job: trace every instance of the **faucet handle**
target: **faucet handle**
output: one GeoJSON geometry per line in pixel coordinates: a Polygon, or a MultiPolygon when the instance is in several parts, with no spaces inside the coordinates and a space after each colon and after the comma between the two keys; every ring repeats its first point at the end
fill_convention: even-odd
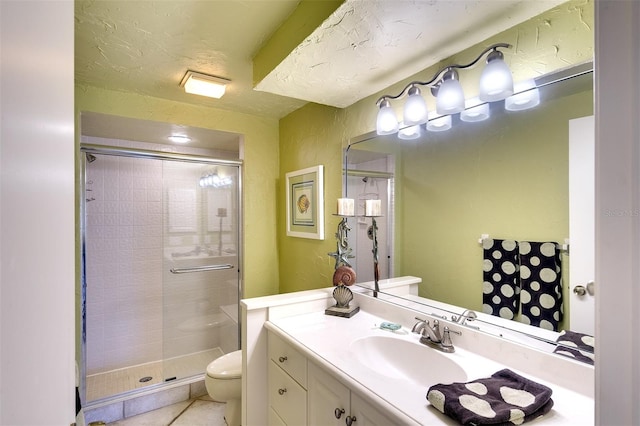
{"type": "Polygon", "coordinates": [[[442,341],[441,345],[444,351],[447,352],[451,353],[455,351],[455,349],[452,343],[450,335],[451,332],[457,334],[457,335],[461,335],[462,333],[458,331],[451,330],[446,326],[445,325],[444,329],[442,341]]]}
{"type": "Polygon", "coordinates": [[[414,318],[419,321],[414,325],[412,329],[412,333],[415,333],[420,334],[426,325],[428,323],[424,319],[417,317],[414,318]]]}

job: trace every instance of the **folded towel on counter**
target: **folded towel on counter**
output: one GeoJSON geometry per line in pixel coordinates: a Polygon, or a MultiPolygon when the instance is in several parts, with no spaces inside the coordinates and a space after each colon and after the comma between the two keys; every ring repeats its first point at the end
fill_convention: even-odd
{"type": "Polygon", "coordinates": [[[555,341],[559,344],[553,352],[583,362],[593,365],[594,361],[595,340],[594,337],[586,334],[570,331],[563,330],[555,341]]]}
{"type": "Polygon", "coordinates": [[[553,406],[552,389],[521,376],[508,369],[497,372],[488,378],[484,378],[465,383],[439,384],[430,387],[427,394],[427,399],[435,408],[464,425],[518,425],[541,416],[549,412],[553,406]]]}

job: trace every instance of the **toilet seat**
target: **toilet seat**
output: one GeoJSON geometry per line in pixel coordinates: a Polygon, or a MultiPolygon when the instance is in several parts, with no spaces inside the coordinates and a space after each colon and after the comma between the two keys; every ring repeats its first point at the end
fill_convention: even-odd
{"type": "Polygon", "coordinates": [[[209,377],[217,379],[226,380],[237,379],[241,378],[242,372],[242,350],[236,350],[238,351],[231,352],[220,357],[211,362],[207,367],[206,372],[209,377]]]}

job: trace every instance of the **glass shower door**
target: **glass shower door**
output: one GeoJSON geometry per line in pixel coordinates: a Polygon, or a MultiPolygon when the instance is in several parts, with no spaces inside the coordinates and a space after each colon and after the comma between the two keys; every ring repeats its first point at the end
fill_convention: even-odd
{"type": "Polygon", "coordinates": [[[163,168],[164,214],[163,293],[163,325],[164,380],[169,381],[202,374],[209,363],[221,355],[239,349],[239,333],[238,318],[240,291],[239,260],[239,166],[233,166],[178,162],[165,162],[163,168]]]}

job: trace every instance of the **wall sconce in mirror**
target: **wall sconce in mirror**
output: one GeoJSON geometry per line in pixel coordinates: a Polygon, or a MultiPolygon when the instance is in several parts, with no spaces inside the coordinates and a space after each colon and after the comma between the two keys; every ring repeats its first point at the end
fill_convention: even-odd
{"type": "Polygon", "coordinates": [[[205,173],[199,180],[199,186],[204,188],[208,187],[217,188],[223,188],[230,187],[233,183],[233,179],[229,176],[222,176],[218,174],[217,170],[213,170],[213,171],[205,173]]]}
{"type": "Polygon", "coordinates": [[[185,135],[181,135],[175,134],[167,137],[171,142],[179,144],[186,144],[191,142],[191,138],[185,135]]]}
{"type": "Polygon", "coordinates": [[[180,86],[184,88],[186,93],[195,94],[219,99],[224,95],[227,85],[232,81],[230,80],[189,70],[182,79],[180,86]]]}
{"type": "Polygon", "coordinates": [[[485,49],[470,63],[462,65],[456,64],[447,66],[441,69],[428,81],[412,81],[397,95],[385,95],[379,98],[376,104],[379,108],[376,124],[376,131],[378,135],[398,134],[399,139],[409,140],[419,138],[421,125],[425,124],[428,131],[442,131],[450,129],[452,125],[451,115],[459,113],[461,121],[472,122],[482,121],[490,117],[488,102],[505,101],[505,108],[514,111],[535,107],[540,101],[534,79],[514,85],[511,71],[504,61],[504,56],[499,48],[511,48],[509,43],[497,43],[485,49]],[[477,64],[486,54],[486,65],[480,77],[478,97],[466,100],[463,91],[458,70],[470,68],[477,64]],[[391,105],[391,100],[402,98],[406,94],[407,98],[404,104],[402,126],[399,122],[391,105]],[[427,105],[421,93],[420,86],[427,86],[436,100],[436,111],[428,111],[427,105]]]}
{"type": "Polygon", "coordinates": [[[477,97],[471,99],[466,101],[466,109],[460,112],[460,120],[467,122],[477,122],[487,120],[490,116],[490,109],[488,103],[484,103],[477,97]]]}
{"type": "Polygon", "coordinates": [[[535,82],[533,79],[529,79],[515,84],[515,94],[505,99],[505,109],[512,111],[519,111],[535,107],[540,103],[540,94],[535,82]]]}

